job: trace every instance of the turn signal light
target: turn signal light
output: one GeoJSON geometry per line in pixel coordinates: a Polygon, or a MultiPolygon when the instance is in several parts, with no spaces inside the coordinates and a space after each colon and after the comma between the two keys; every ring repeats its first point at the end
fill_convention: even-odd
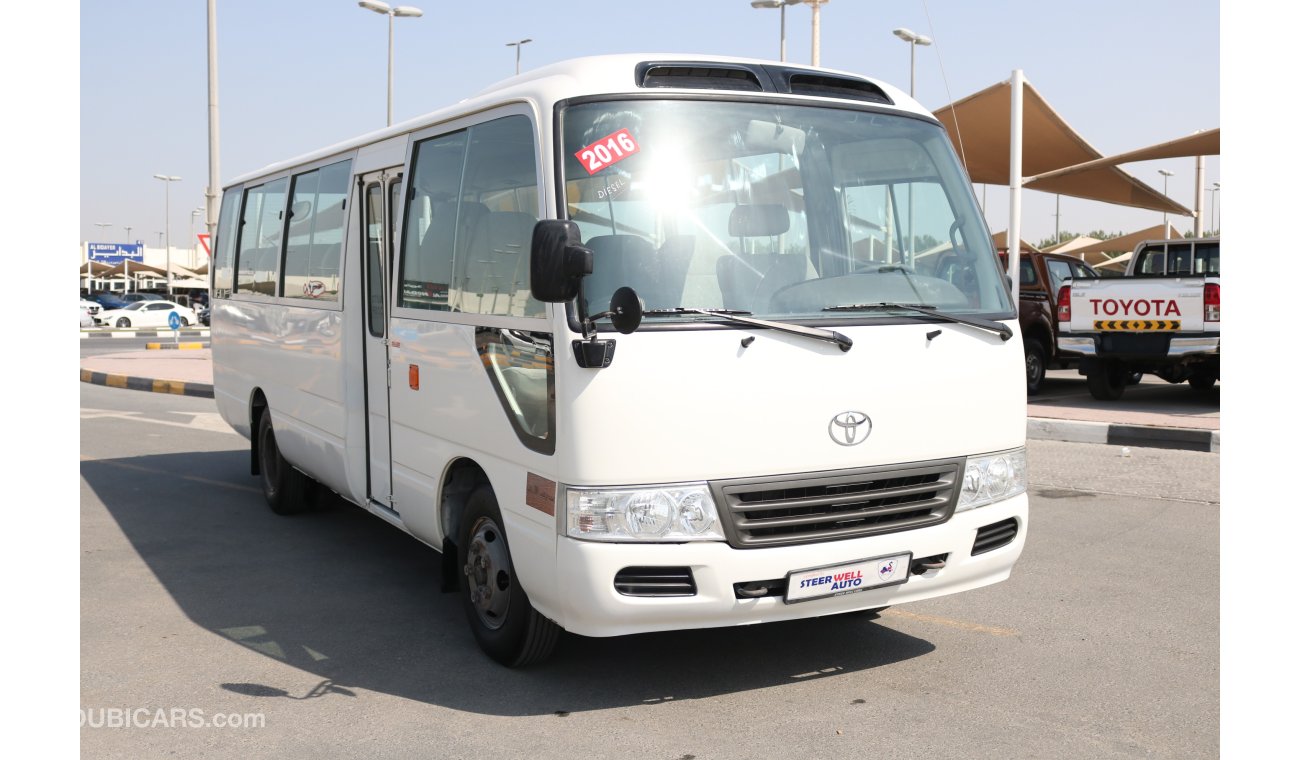
{"type": "Polygon", "coordinates": [[[1220,322],[1220,288],[1219,284],[1211,283],[1204,284],[1204,322],[1220,322]]]}
{"type": "Polygon", "coordinates": [[[1057,302],[1057,312],[1058,322],[1067,323],[1071,321],[1071,287],[1068,285],[1063,285],[1059,292],[1057,302]]]}

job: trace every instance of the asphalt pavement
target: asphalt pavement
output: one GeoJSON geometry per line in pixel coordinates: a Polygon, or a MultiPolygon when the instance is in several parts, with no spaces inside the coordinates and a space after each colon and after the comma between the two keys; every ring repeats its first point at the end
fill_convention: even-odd
{"type": "MultiPolygon", "coordinates": [[[[1207,391],[1198,391],[1185,384],[1172,385],[1149,375],[1138,384],[1128,388],[1119,400],[1102,402],[1091,398],[1085,379],[1074,370],[1049,370],[1039,394],[1028,398],[1027,438],[1032,439],[1219,452],[1220,384],[1207,391]]],[[[80,366],[81,382],[115,387],[209,398],[213,396],[211,355],[206,330],[197,335],[183,335],[174,341],[169,331],[147,350],[82,356],[80,366]],[[172,345],[182,350],[161,350],[172,345]]]]}

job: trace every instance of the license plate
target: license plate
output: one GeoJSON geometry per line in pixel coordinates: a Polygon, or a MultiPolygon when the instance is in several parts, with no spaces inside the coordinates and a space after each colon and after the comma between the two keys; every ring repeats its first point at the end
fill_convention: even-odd
{"type": "Polygon", "coordinates": [[[786,603],[795,603],[821,598],[851,594],[869,589],[901,584],[907,581],[910,567],[911,551],[876,558],[792,572],[787,577],[786,603]]]}

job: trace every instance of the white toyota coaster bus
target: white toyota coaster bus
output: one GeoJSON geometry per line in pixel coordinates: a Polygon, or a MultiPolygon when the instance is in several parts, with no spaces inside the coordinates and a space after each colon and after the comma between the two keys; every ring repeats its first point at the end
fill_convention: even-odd
{"type": "Polygon", "coordinates": [[[225,421],[251,440],[251,465],[276,513],[305,512],[316,488],[327,488],[443,553],[442,586],[460,592],[475,639],[493,659],[515,667],[548,656],[562,630],[593,636],[745,624],[857,612],[973,589],[1007,578],[1024,545],[1027,521],[1023,349],[1009,289],[970,187],[941,124],[898,89],[852,74],[759,61],[677,56],[612,56],[563,62],[519,76],[444,110],[243,176],[225,188],[213,258],[211,328],[216,402],[225,421]]]}

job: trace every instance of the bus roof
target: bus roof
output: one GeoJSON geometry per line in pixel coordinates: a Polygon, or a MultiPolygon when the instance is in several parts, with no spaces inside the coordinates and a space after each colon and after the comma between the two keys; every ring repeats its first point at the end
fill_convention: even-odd
{"type": "MultiPolygon", "coordinates": [[[[652,91],[666,95],[706,91],[725,96],[798,98],[824,102],[845,101],[846,95],[826,94],[827,88],[791,88],[790,81],[814,81],[833,84],[837,82],[873,89],[884,97],[874,105],[933,118],[931,114],[904,92],[884,82],[848,72],[764,60],[674,53],[670,54],[625,54],[583,57],[550,64],[501,81],[457,103],[339,143],[245,173],[224,184],[229,187],[352,150],[508,102],[531,102],[544,109],[559,100],[588,96],[652,91]],[[684,85],[664,83],[672,78],[664,76],[648,86],[643,78],[656,70],[674,70],[684,85]],[[748,78],[753,80],[750,87],[709,84],[712,79],[729,81],[748,78]],[[728,71],[731,77],[709,76],[728,71]],[[711,66],[687,66],[683,64],[715,64],[711,66]]],[[[846,98],[861,102],[850,94],[846,98]]]]}

